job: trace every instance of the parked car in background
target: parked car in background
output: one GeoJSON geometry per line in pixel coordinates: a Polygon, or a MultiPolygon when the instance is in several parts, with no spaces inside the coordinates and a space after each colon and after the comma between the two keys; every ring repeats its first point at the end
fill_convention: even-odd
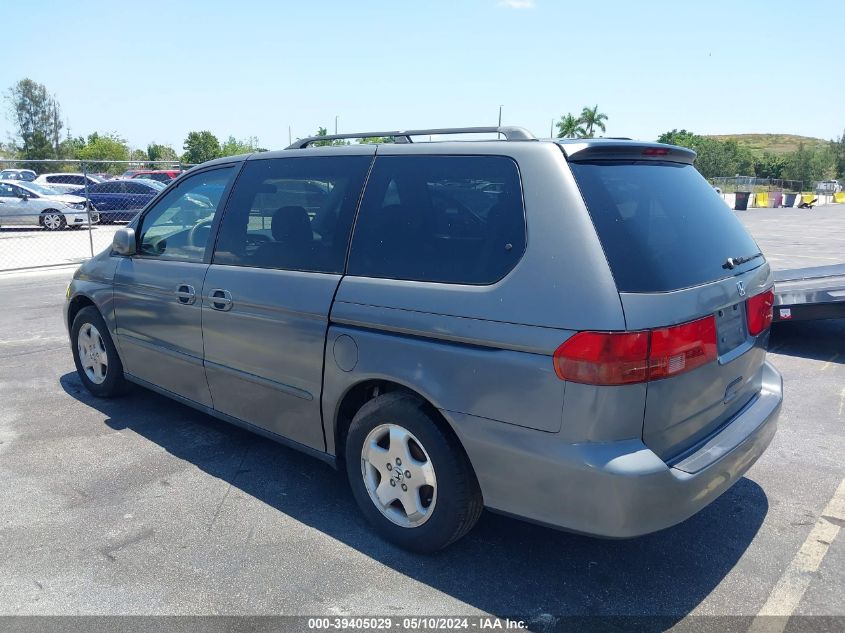
{"type": "Polygon", "coordinates": [[[154,180],[162,182],[166,184],[179,176],[182,172],[176,168],[172,170],[135,170],[131,176],[125,176],[123,177],[133,179],[140,178],[154,180]]]}
{"type": "MultiPolygon", "coordinates": [[[[79,228],[88,224],[89,219],[85,199],[81,197],[57,192],[49,187],[42,186],[37,183],[15,180],[0,181],[0,226],[40,226],[47,230],[59,230],[66,227],[79,228]]],[[[91,224],[98,223],[98,213],[91,211],[91,224]]]]}
{"type": "Polygon", "coordinates": [[[50,173],[39,175],[34,182],[44,185],[63,193],[71,193],[86,185],[86,180],[89,187],[102,182],[102,179],[90,174],[74,173],[50,173]]]}
{"type": "MultiPolygon", "coordinates": [[[[119,221],[129,221],[151,200],[166,186],[156,180],[138,179],[114,179],[88,186],[87,195],[93,207],[99,214],[101,223],[107,223],[119,221]]],[[[87,194],[83,188],[72,191],[75,195],[82,196],[87,194]]]]}
{"type": "MultiPolygon", "coordinates": [[[[83,264],[68,288],[65,316],[79,379],[94,396],[118,396],[128,380],[312,454],[345,469],[356,503],[382,536],[410,549],[429,551],[449,545],[473,527],[484,507],[571,531],[615,538],[635,537],[677,524],[701,510],[736,483],[765,450],[775,432],[783,395],[781,374],[765,359],[772,319],[773,277],[769,264],[745,228],[692,164],[696,153],[681,147],[614,139],[538,140],[521,128],[454,129],[453,133],[496,132],[509,140],[408,143],[411,135],[444,134],[442,130],[311,137],[284,150],[221,159],[195,167],[151,202],[131,225],[116,230],[112,247],[83,264]],[[405,143],[307,148],[316,141],[390,135],[405,143]]],[[[711,538],[755,528],[739,513],[715,526],[711,538]]]]}
{"type": "Polygon", "coordinates": [[[31,182],[35,180],[37,176],[35,171],[27,169],[5,169],[0,172],[0,180],[19,180],[31,182]]]}

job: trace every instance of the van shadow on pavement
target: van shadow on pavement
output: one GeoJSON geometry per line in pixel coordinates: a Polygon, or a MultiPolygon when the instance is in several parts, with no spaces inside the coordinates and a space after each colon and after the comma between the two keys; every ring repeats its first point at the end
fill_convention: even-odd
{"type": "Polygon", "coordinates": [[[517,616],[541,623],[553,616],[661,616],[656,619],[637,619],[636,630],[664,630],[693,610],[722,580],[750,545],[768,510],[767,496],[757,484],[745,477],[709,507],[679,526],[642,538],[620,541],[602,540],[556,531],[486,512],[472,533],[443,552],[427,556],[405,552],[379,539],[358,512],[343,474],[315,459],[191,409],[145,389],[134,387],[126,397],[114,400],[95,399],[84,390],[75,372],[62,375],[60,382],[66,393],[103,413],[105,425],[118,430],[129,429],[178,457],[299,521],[408,576],[483,611],[502,616],[517,616]],[[239,467],[236,457],[247,451],[250,458],[239,467]]]}
{"type": "Polygon", "coordinates": [[[845,319],[828,319],[828,320],[780,322],[773,324],[769,346],[769,350],[773,353],[800,357],[817,360],[845,364],[845,319]]]}

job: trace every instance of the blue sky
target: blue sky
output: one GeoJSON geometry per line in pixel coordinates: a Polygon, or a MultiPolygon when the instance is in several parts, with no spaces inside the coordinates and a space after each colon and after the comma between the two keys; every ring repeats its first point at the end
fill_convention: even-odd
{"type": "MultiPolygon", "coordinates": [[[[27,4],[4,30],[0,86],[3,91],[25,75],[45,84],[57,96],[74,135],[116,131],[138,148],[152,141],[171,144],[179,151],[189,130],[209,129],[220,138],[257,136],[268,149],[287,145],[289,125],[295,137],[308,135],[321,125],[333,130],[336,114],[340,131],[496,124],[499,104],[503,105],[503,124],[525,125],[537,135],[548,135],[551,119],[596,103],[609,117],[607,135],[650,139],[675,126],[703,133],[780,132],[828,138],[841,134],[845,124],[842,27],[845,22],[845,4],[838,0],[795,1],[637,0],[587,3],[564,0],[418,0],[202,1],[138,2],[41,0],[27,4]]],[[[5,140],[13,126],[3,117],[0,132],[5,140]]]]}

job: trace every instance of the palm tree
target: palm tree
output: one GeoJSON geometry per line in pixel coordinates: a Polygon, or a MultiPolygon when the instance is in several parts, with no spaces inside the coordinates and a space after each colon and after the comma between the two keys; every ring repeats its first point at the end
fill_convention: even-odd
{"type": "Polygon", "coordinates": [[[586,137],[591,138],[594,136],[594,129],[597,128],[604,132],[607,130],[604,122],[608,119],[607,115],[598,111],[598,107],[597,105],[592,108],[584,107],[581,114],[580,121],[585,127],[586,137]]]}
{"type": "Polygon", "coordinates": [[[586,132],[585,131],[581,124],[581,120],[574,117],[572,114],[568,113],[559,120],[556,124],[559,130],[557,137],[560,138],[579,138],[584,136],[586,132]]]}

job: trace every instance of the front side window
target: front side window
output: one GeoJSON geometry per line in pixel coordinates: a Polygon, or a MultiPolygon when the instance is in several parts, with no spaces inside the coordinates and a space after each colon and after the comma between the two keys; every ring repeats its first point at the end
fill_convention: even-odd
{"type": "Polygon", "coordinates": [[[355,210],[372,157],[368,156],[328,156],[315,157],[254,160],[247,162],[231,195],[222,223],[213,259],[213,264],[219,264],[315,272],[339,273],[343,271],[349,236],[355,210]]]}
{"type": "Polygon", "coordinates": [[[0,197],[15,197],[14,187],[10,185],[6,184],[0,184],[0,197]]]}
{"type": "Polygon", "coordinates": [[[202,262],[210,238],[212,223],[225,191],[235,172],[234,167],[226,167],[200,173],[186,179],[155,204],[142,218],[138,233],[138,253],[143,256],[182,261],[202,262]]]}
{"type": "Polygon", "coordinates": [[[361,206],[354,232],[347,274],[365,277],[478,285],[496,283],[514,267],[525,251],[526,239],[524,212],[520,179],[516,163],[510,158],[498,156],[390,156],[377,158],[361,206]]]}

